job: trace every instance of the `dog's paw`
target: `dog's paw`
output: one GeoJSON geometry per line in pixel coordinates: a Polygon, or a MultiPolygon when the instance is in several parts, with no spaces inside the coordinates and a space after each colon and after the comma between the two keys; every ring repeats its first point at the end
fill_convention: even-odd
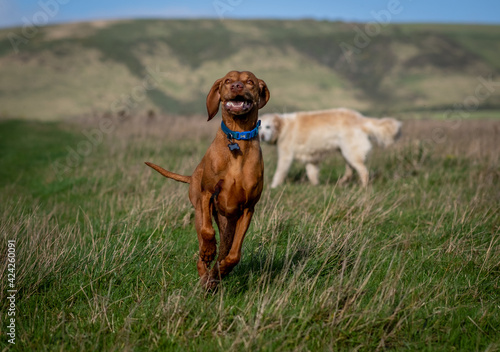
{"type": "Polygon", "coordinates": [[[214,291],[217,289],[219,282],[220,281],[213,278],[207,272],[207,274],[202,277],[201,276],[200,282],[201,286],[207,291],[213,292],[214,291]]]}

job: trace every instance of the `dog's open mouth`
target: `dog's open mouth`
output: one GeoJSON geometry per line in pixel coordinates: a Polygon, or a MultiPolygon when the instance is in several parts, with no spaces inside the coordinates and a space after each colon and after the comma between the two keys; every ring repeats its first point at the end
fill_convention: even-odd
{"type": "Polygon", "coordinates": [[[253,105],[253,102],[246,100],[235,98],[234,100],[230,100],[225,102],[224,105],[225,109],[230,112],[237,115],[245,113],[252,109],[253,105]]]}

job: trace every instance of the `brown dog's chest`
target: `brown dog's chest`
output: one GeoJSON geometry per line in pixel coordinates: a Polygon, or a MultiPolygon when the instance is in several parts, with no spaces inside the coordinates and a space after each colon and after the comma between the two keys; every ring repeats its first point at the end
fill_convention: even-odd
{"type": "Polygon", "coordinates": [[[219,193],[214,196],[213,201],[217,211],[222,215],[228,217],[236,216],[240,215],[245,208],[253,207],[257,202],[259,200],[262,189],[257,182],[251,185],[239,185],[236,183],[231,183],[232,179],[225,179],[222,187],[219,193]]]}
{"type": "Polygon", "coordinates": [[[260,150],[250,152],[244,157],[235,157],[231,155],[228,163],[223,168],[213,164],[211,170],[205,173],[202,182],[202,188],[206,191],[212,193],[212,198],[217,211],[226,216],[236,216],[241,214],[242,210],[249,207],[253,207],[259,199],[263,188],[263,165],[260,150]]]}

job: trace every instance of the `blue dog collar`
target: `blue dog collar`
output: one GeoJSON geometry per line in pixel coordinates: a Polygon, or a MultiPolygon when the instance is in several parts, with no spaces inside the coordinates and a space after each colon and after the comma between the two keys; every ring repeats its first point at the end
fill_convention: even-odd
{"type": "Polygon", "coordinates": [[[257,125],[254,129],[250,131],[240,132],[233,131],[231,130],[225,125],[223,121],[221,123],[221,128],[223,132],[227,135],[228,139],[243,140],[248,140],[252,139],[258,135],[258,131],[261,124],[261,120],[258,120],[257,125]]]}

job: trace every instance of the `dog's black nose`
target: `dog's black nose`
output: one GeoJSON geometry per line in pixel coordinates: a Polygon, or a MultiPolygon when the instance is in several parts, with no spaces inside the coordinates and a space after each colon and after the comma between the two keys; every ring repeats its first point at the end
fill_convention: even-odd
{"type": "Polygon", "coordinates": [[[231,88],[231,90],[236,92],[240,92],[244,87],[242,82],[239,81],[237,82],[232,83],[231,88]]]}

